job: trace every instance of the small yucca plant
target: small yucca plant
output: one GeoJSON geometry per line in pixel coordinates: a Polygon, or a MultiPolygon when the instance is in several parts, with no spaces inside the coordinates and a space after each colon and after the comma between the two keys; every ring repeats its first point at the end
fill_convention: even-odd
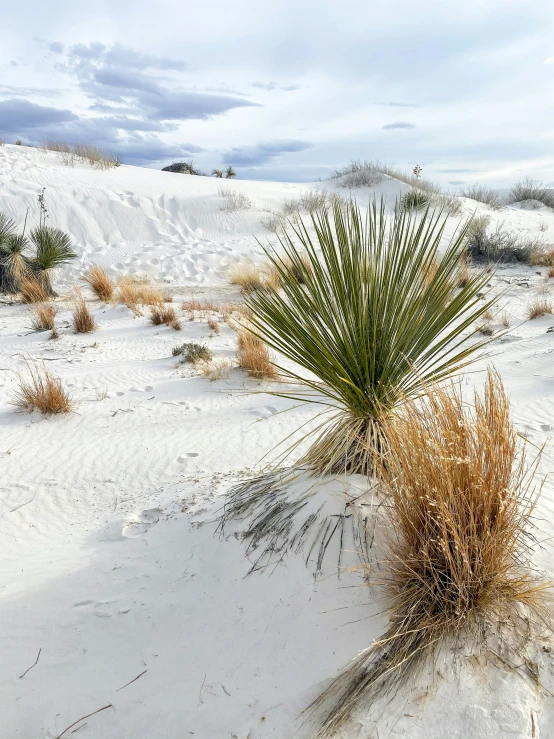
{"type": "Polygon", "coordinates": [[[279,238],[278,251],[268,248],[267,255],[280,277],[281,289],[255,290],[245,295],[245,303],[251,310],[250,329],[271,348],[295,364],[297,371],[276,364],[276,369],[303,388],[273,391],[276,395],[322,404],[334,415],[319,428],[319,436],[300,463],[319,473],[370,473],[371,456],[383,448],[382,423],[394,410],[401,398],[418,396],[426,385],[448,377],[464,368],[489,339],[467,340],[475,334],[475,322],[495,301],[482,301],[478,295],[491,277],[485,270],[473,272],[464,286],[457,290],[460,260],[466,229],[461,227],[438,261],[438,253],[446,218],[427,211],[421,218],[399,208],[387,219],[384,204],[372,203],[364,216],[354,203],[319,212],[311,217],[312,233],[303,221],[288,226],[279,238]],[[295,275],[295,270],[302,274],[301,283],[295,275]]]}
{"type": "Polygon", "coordinates": [[[412,190],[405,194],[401,201],[402,208],[405,210],[421,210],[428,207],[430,203],[429,195],[427,193],[417,190],[412,190]]]}
{"type": "Polygon", "coordinates": [[[51,274],[54,269],[58,268],[76,256],[71,245],[71,239],[68,234],[58,229],[42,226],[33,230],[30,235],[30,239],[35,247],[35,257],[30,261],[37,281],[50,296],[54,294],[51,282],[51,274]]]}

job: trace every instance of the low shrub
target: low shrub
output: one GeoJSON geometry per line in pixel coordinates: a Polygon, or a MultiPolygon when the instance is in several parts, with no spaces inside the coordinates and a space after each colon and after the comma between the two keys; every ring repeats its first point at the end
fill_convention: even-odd
{"type": "Polygon", "coordinates": [[[224,187],[220,187],[217,194],[224,199],[224,202],[221,209],[228,212],[231,212],[242,209],[250,209],[252,206],[252,202],[244,193],[234,190],[230,190],[224,187]]]}
{"type": "Polygon", "coordinates": [[[64,389],[60,378],[54,375],[43,365],[39,367],[33,366],[27,362],[28,378],[19,376],[20,387],[13,396],[12,404],[21,409],[31,412],[35,410],[46,416],[62,413],[68,413],[73,410],[74,404],[70,396],[64,389]]]}
{"type": "Polygon", "coordinates": [[[532,320],[536,318],[541,317],[545,315],[554,313],[553,307],[550,301],[544,298],[534,298],[530,303],[527,308],[527,316],[528,320],[532,320]]]}
{"type": "Polygon", "coordinates": [[[242,292],[247,293],[264,288],[263,278],[260,267],[251,262],[242,262],[234,265],[227,271],[227,276],[231,284],[236,285],[240,288],[242,292]]]}
{"type": "Polygon", "coordinates": [[[172,351],[172,356],[180,356],[182,362],[189,362],[195,364],[199,362],[210,362],[213,358],[212,353],[206,345],[193,342],[188,342],[174,347],[172,351]]]}
{"type": "Polygon", "coordinates": [[[474,185],[461,191],[460,196],[468,198],[483,203],[494,209],[498,210],[502,207],[503,203],[502,199],[496,191],[484,185],[474,184],[474,185]]]}
{"type": "Polygon", "coordinates": [[[154,306],[164,304],[164,296],[162,291],[157,286],[153,285],[147,277],[125,276],[119,280],[118,287],[118,298],[121,303],[125,305],[138,315],[142,313],[140,306],[154,306]]]}
{"type": "Polygon", "coordinates": [[[550,208],[554,208],[554,189],[546,187],[542,183],[528,177],[516,183],[512,188],[509,194],[508,201],[513,203],[530,200],[537,201],[550,208]]]}
{"type": "Polygon", "coordinates": [[[486,231],[490,221],[487,216],[478,216],[473,219],[466,233],[466,252],[472,261],[503,262],[519,262],[531,265],[537,265],[544,257],[545,252],[543,243],[538,239],[524,236],[505,229],[502,224],[498,224],[493,232],[486,231]]]}
{"type": "Polygon", "coordinates": [[[239,328],[237,332],[238,344],[238,366],[246,371],[250,377],[261,380],[265,379],[274,380],[278,377],[275,368],[271,362],[268,348],[261,339],[244,328],[239,328]]]}
{"type": "Polygon", "coordinates": [[[417,190],[411,190],[402,197],[401,204],[401,208],[404,210],[420,210],[429,207],[430,203],[430,199],[427,193],[417,190]]]}
{"type": "MultiPolygon", "coordinates": [[[[159,304],[151,306],[150,311],[150,320],[153,325],[160,325],[164,324],[171,326],[178,321],[175,309],[172,305],[159,304]]],[[[181,326],[179,322],[179,328],[175,330],[181,330],[181,326]]]]}

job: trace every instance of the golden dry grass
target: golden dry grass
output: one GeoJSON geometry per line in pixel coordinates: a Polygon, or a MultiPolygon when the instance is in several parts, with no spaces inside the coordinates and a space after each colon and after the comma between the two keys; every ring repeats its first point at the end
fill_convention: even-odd
{"type": "Polygon", "coordinates": [[[256,379],[260,379],[277,380],[277,375],[276,370],[271,362],[269,352],[267,347],[262,340],[243,327],[238,327],[237,332],[238,350],[237,354],[238,366],[247,371],[248,375],[256,379]]]}
{"type": "Polygon", "coordinates": [[[55,330],[55,322],[56,310],[53,304],[49,302],[32,305],[34,306],[31,309],[31,328],[35,331],[55,330]]]}
{"type": "Polygon", "coordinates": [[[150,320],[153,325],[160,325],[165,324],[169,326],[174,324],[178,324],[178,328],[175,330],[180,330],[181,326],[178,320],[175,309],[172,305],[159,304],[151,306],[150,311],[150,320]]]}
{"type": "Polygon", "coordinates": [[[468,255],[464,253],[460,258],[458,272],[456,280],[456,288],[462,288],[466,287],[469,283],[471,278],[471,261],[468,255]]]}
{"type": "Polygon", "coordinates": [[[527,319],[532,320],[536,318],[541,317],[547,314],[553,314],[553,307],[550,301],[546,299],[542,298],[535,298],[530,303],[527,308],[527,319]]]}
{"type": "Polygon", "coordinates": [[[264,281],[262,273],[259,267],[254,264],[249,262],[239,263],[232,266],[227,272],[227,276],[230,283],[239,287],[241,291],[247,293],[259,289],[263,289],[264,285],[264,281]]]}
{"type": "Polygon", "coordinates": [[[41,285],[35,279],[24,279],[20,281],[19,287],[23,302],[27,304],[47,302],[49,299],[49,295],[41,285]]]}
{"type": "Polygon", "coordinates": [[[97,326],[95,321],[87,306],[83,296],[79,289],[75,289],[73,295],[72,318],[73,329],[75,333],[90,333],[96,330],[97,326]]]}
{"type": "Polygon", "coordinates": [[[421,403],[408,401],[398,416],[387,423],[388,454],[382,459],[379,472],[386,489],[390,536],[382,581],[385,593],[390,626],[384,636],[359,655],[314,704],[334,703],[317,737],[334,737],[357,704],[370,705],[377,695],[401,688],[444,644],[487,651],[492,663],[517,669],[523,661],[519,652],[531,635],[533,624],[544,628],[550,621],[549,585],[530,569],[530,518],[536,501],[537,487],[533,481],[534,467],[527,467],[524,448],[518,448],[518,435],[510,420],[508,403],[499,375],[490,371],[483,396],[476,395],[473,409],[463,401],[459,387],[434,388],[421,403]],[[497,640],[502,640],[502,657],[495,660],[497,640]]]}
{"type": "Polygon", "coordinates": [[[233,368],[234,364],[230,359],[224,357],[220,357],[207,361],[201,361],[197,362],[197,366],[201,373],[211,381],[216,381],[221,379],[225,379],[229,377],[233,368]]]}
{"type": "Polygon", "coordinates": [[[102,301],[108,303],[113,302],[115,289],[115,285],[104,269],[99,266],[92,266],[82,278],[91,288],[95,295],[102,301]]]}
{"type": "Polygon", "coordinates": [[[214,333],[219,334],[220,330],[219,324],[214,318],[210,318],[207,322],[208,326],[214,333]]]}
{"type": "Polygon", "coordinates": [[[19,376],[20,387],[14,394],[12,404],[21,409],[31,412],[35,410],[46,416],[63,413],[70,413],[75,406],[70,396],[64,389],[60,378],[54,375],[44,366],[34,366],[27,362],[28,377],[19,376]]]}
{"type": "Polygon", "coordinates": [[[141,306],[151,306],[162,305],[164,302],[164,296],[162,291],[147,278],[124,276],[118,281],[118,300],[129,308],[137,315],[142,315],[142,311],[141,306]]]}
{"type": "Polygon", "coordinates": [[[550,267],[547,274],[549,279],[554,277],[554,266],[550,267]]]}

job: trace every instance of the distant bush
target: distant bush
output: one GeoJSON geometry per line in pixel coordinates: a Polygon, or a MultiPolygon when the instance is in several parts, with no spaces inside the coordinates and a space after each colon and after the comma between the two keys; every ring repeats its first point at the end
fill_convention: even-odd
{"type": "Polygon", "coordinates": [[[242,209],[248,209],[252,207],[252,201],[244,194],[235,190],[229,190],[224,187],[220,187],[217,194],[224,199],[224,203],[221,209],[230,212],[242,209]]]}
{"type": "Polygon", "coordinates": [[[93,145],[87,144],[76,144],[72,145],[64,141],[60,141],[48,140],[42,146],[44,149],[55,152],[60,154],[63,163],[67,166],[74,166],[78,160],[87,161],[92,166],[99,169],[109,169],[121,166],[122,161],[120,157],[104,151],[93,145]]]}
{"type": "Polygon", "coordinates": [[[483,203],[495,209],[500,209],[503,204],[502,198],[498,194],[496,191],[484,185],[474,184],[474,185],[461,191],[460,196],[468,198],[483,203]]]}
{"type": "Polygon", "coordinates": [[[23,146],[24,145],[22,140],[19,139],[15,141],[14,144],[19,146],[23,146]]]}
{"type": "Polygon", "coordinates": [[[228,166],[226,170],[224,171],[226,180],[227,179],[232,179],[236,177],[236,173],[232,166],[228,166]]]}
{"type": "Polygon", "coordinates": [[[182,362],[189,362],[194,364],[198,362],[210,362],[213,357],[212,353],[206,345],[193,342],[188,342],[181,345],[174,347],[172,351],[173,356],[180,356],[182,362]]]}
{"type": "Polygon", "coordinates": [[[542,182],[535,181],[528,177],[516,183],[511,190],[508,199],[509,203],[514,203],[529,200],[535,200],[550,208],[554,208],[554,188],[545,187],[542,182]]]}
{"type": "Polygon", "coordinates": [[[429,207],[430,203],[430,199],[427,193],[416,190],[411,190],[402,197],[401,206],[403,210],[420,210],[429,207]]]}
{"type": "Polygon", "coordinates": [[[311,214],[326,207],[328,203],[328,198],[326,192],[314,190],[310,190],[302,193],[300,197],[300,204],[307,212],[311,214]]]}
{"type": "Polygon", "coordinates": [[[468,229],[466,236],[467,240],[466,251],[469,258],[473,261],[504,262],[519,262],[531,265],[539,264],[545,252],[544,244],[539,240],[534,238],[528,238],[507,230],[499,223],[491,234],[486,231],[490,221],[487,216],[479,216],[474,218],[468,229]]]}
{"type": "Polygon", "coordinates": [[[166,171],[174,173],[178,173],[190,175],[201,176],[206,176],[206,173],[203,172],[196,167],[193,160],[190,160],[186,162],[177,162],[162,168],[162,171],[166,171]]]}
{"type": "Polygon", "coordinates": [[[353,159],[349,164],[344,166],[333,171],[329,178],[333,180],[340,180],[339,185],[348,188],[354,188],[366,186],[372,186],[384,180],[384,176],[379,164],[376,162],[358,159],[353,159]]]}

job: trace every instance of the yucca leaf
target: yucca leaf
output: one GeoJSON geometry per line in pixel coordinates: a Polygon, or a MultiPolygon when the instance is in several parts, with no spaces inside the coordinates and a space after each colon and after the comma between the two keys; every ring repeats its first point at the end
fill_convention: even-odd
{"type": "Polygon", "coordinates": [[[71,245],[71,239],[68,234],[58,229],[44,226],[32,230],[30,237],[35,247],[36,251],[34,262],[35,267],[39,270],[44,271],[50,270],[59,267],[76,256],[71,245]]]}
{"type": "Polygon", "coordinates": [[[455,288],[468,223],[460,227],[439,258],[446,222],[444,214],[428,210],[421,215],[399,207],[387,218],[384,203],[371,202],[364,216],[355,203],[341,204],[315,212],[307,223],[300,219],[287,225],[279,236],[279,251],[268,247],[265,252],[281,278],[281,289],[256,290],[245,298],[253,313],[252,328],[267,344],[296,366],[293,370],[277,367],[304,388],[297,392],[277,390],[273,393],[289,398],[327,404],[344,414],[350,428],[357,418],[372,426],[392,410],[402,397],[414,397],[431,384],[462,370],[491,339],[475,340],[473,324],[495,301],[481,300],[479,295],[491,277],[485,270],[474,272],[465,287],[455,288]],[[302,269],[301,283],[292,273],[302,269]]]}

